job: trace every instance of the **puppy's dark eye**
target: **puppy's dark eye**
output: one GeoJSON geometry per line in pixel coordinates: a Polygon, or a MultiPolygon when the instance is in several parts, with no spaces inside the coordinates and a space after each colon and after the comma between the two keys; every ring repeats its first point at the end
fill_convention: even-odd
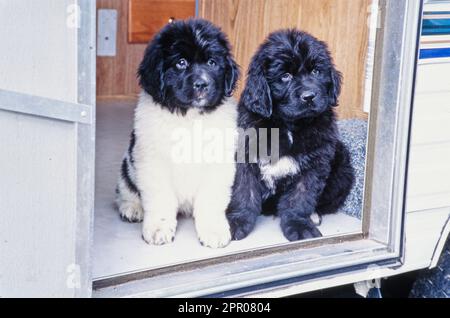
{"type": "Polygon", "coordinates": [[[181,70],[185,70],[188,66],[189,65],[186,59],[182,58],[180,59],[179,59],[176,65],[177,68],[181,70]]]}
{"type": "Polygon", "coordinates": [[[291,81],[293,77],[292,74],[288,73],[286,73],[281,76],[281,80],[284,82],[289,82],[291,81]]]}
{"type": "Polygon", "coordinates": [[[320,74],[320,70],[319,70],[316,68],[314,68],[311,72],[312,75],[316,76],[320,74]]]}
{"type": "Polygon", "coordinates": [[[207,61],[207,65],[212,66],[210,67],[214,67],[218,64],[217,63],[214,59],[210,59],[207,61]]]}

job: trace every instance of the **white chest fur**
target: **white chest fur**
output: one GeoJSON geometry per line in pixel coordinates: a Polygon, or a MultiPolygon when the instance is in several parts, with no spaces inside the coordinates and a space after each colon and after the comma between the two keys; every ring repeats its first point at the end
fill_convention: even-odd
{"type": "Polygon", "coordinates": [[[235,152],[235,141],[237,134],[237,109],[235,101],[229,99],[212,112],[203,114],[197,109],[189,109],[185,115],[175,114],[155,103],[149,95],[142,93],[135,114],[135,131],[136,141],[134,152],[136,175],[136,182],[141,194],[141,200],[144,213],[143,228],[143,239],[152,244],[164,244],[173,240],[176,231],[177,213],[182,212],[188,214],[193,213],[198,237],[203,245],[211,247],[224,247],[232,239],[225,213],[231,198],[235,172],[234,156],[235,152]]]}
{"type": "Polygon", "coordinates": [[[264,181],[267,187],[273,191],[275,191],[275,185],[276,181],[285,177],[288,176],[297,174],[300,170],[299,166],[296,160],[289,156],[284,156],[279,159],[276,163],[270,164],[271,163],[260,164],[260,168],[262,180],[264,181]]]}
{"type": "MultiPolygon", "coordinates": [[[[214,111],[202,114],[198,109],[191,109],[184,115],[172,113],[159,105],[155,104],[153,100],[149,95],[142,93],[135,114],[136,153],[136,168],[148,166],[158,167],[161,171],[161,177],[170,178],[170,183],[177,196],[180,206],[191,202],[204,182],[209,182],[211,178],[223,179],[227,182],[234,177],[234,163],[235,143],[237,127],[237,115],[236,104],[234,100],[228,99],[214,111]]],[[[147,177],[139,175],[138,180],[147,177]]]]}

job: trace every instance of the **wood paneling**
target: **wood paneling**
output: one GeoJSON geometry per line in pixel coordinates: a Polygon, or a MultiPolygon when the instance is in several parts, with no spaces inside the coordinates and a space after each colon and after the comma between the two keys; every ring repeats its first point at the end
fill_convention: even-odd
{"type": "MultiPolygon", "coordinates": [[[[199,7],[199,16],[207,19],[220,26],[229,36],[236,59],[245,74],[250,59],[263,39],[271,32],[280,28],[295,27],[309,32],[328,43],[338,68],[344,74],[344,83],[338,111],[341,118],[367,118],[367,114],[362,111],[364,87],[365,61],[367,52],[368,32],[367,22],[368,16],[368,10],[371,0],[209,0],[200,0],[199,7]]],[[[102,96],[125,95],[136,95],[140,90],[137,82],[136,71],[144,52],[146,44],[128,44],[128,0],[97,0],[97,7],[114,9],[118,10],[117,56],[113,57],[97,57],[97,95],[102,96]]],[[[243,77],[238,89],[238,94],[241,90],[245,79],[243,77]]]]}
{"type": "Polygon", "coordinates": [[[157,32],[172,18],[178,20],[190,18],[195,16],[195,0],[129,0],[129,17],[128,40],[131,43],[147,43],[153,36],[157,32]]]}
{"type": "MultiPolygon", "coordinates": [[[[338,69],[344,74],[344,83],[338,111],[341,118],[367,118],[367,114],[363,112],[363,101],[365,69],[368,41],[368,19],[371,0],[200,0],[199,15],[220,26],[229,36],[237,62],[241,65],[242,71],[246,72],[250,59],[259,45],[270,32],[278,29],[295,27],[308,32],[328,43],[338,69]]],[[[241,91],[245,78],[239,85],[238,93],[241,91]]]]}
{"type": "Polygon", "coordinates": [[[142,58],[146,44],[129,44],[127,39],[128,35],[128,0],[97,0],[97,8],[114,9],[118,10],[117,56],[113,57],[97,57],[97,96],[135,95],[140,92],[136,75],[137,68],[142,58]]]}

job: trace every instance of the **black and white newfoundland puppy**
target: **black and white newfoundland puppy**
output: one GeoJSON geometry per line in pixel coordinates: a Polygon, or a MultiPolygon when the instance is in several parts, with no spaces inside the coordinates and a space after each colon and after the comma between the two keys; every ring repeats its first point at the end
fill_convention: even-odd
{"type": "Polygon", "coordinates": [[[336,212],[344,202],[352,186],[354,179],[354,173],[350,163],[349,153],[339,138],[333,107],[337,106],[341,85],[341,75],[335,68],[326,45],[309,34],[295,30],[283,30],[271,34],[261,46],[253,58],[249,67],[247,83],[239,102],[239,127],[246,131],[250,128],[255,128],[259,139],[264,128],[270,133],[272,128],[278,128],[279,138],[279,158],[277,162],[263,160],[260,153],[256,158],[249,158],[247,148],[247,163],[238,163],[232,198],[227,214],[234,240],[244,239],[254,228],[258,216],[262,213],[276,213],[280,218],[280,223],[283,234],[290,241],[318,237],[322,235],[316,226],[321,222],[321,215],[336,212]]]}
{"type": "Polygon", "coordinates": [[[123,219],[132,222],[143,222],[142,234],[145,241],[150,244],[162,245],[173,241],[177,225],[177,214],[181,213],[194,216],[197,235],[203,245],[214,248],[226,246],[232,238],[226,216],[226,210],[231,198],[235,169],[233,146],[226,149],[210,149],[216,145],[222,148],[224,143],[216,143],[201,132],[195,132],[197,128],[237,131],[237,103],[230,98],[234,90],[239,73],[238,67],[232,57],[228,40],[218,27],[204,20],[194,19],[185,21],[176,21],[164,27],[150,42],[138,71],[142,91],[135,112],[134,128],[128,150],[124,157],[118,182],[116,203],[123,219]],[[203,158],[193,158],[189,153],[194,147],[208,146],[210,151],[218,151],[223,155],[220,161],[203,162],[203,158]],[[177,143],[188,148],[176,150],[177,143]]]}

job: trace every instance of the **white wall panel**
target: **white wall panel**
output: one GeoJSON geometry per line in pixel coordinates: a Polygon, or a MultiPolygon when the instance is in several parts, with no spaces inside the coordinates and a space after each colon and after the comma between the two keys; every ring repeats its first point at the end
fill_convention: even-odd
{"type": "Polygon", "coordinates": [[[450,75],[450,63],[445,64],[428,62],[419,64],[417,78],[416,96],[414,102],[409,169],[408,174],[407,207],[408,212],[450,206],[450,75]]]}
{"type": "Polygon", "coordinates": [[[0,32],[0,88],[7,90],[66,101],[77,102],[77,33],[76,23],[78,14],[75,0],[0,0],[0,19],[1,23],[0,32]]]}
{"type": "MultiPolygon", "coordinates": [[[[450,83],[449,85],[449,92],[437,93],[427,93],[417,94],[415,99],[412,132],[412,146],[427,145],[433,143],[450,143],[450,83]]],[[[450,70],[448,74],[450,75],[450,70]]]]}
{"type": "Polygon", "coordinates": [[[16,296],[27,297],[44,296],[73,296],[74,290],[66,287],[66,280],[70,278],[71,265],[75,260],[76,204],[76,137],[76,124],[72,123],[0,111],[0,142],[1,148],[0,181],[0,297],[5,296],[11,297],[16,296]]]}

